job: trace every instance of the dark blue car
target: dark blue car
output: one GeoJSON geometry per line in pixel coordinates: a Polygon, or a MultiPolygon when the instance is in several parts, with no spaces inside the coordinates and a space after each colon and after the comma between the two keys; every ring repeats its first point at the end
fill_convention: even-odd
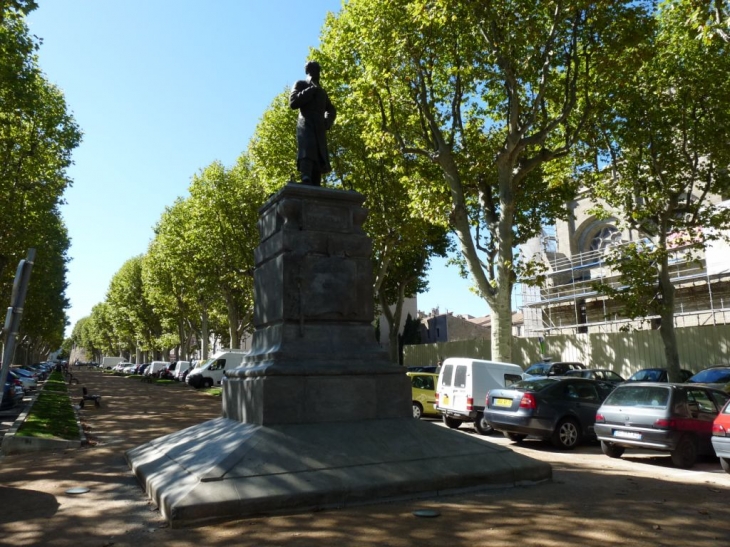
{"type": "Polygon", "coordinates": [[[581,443],[584,438],[595,436],[593,429],[597,410],[615,387],[612,383],[582,378],[566,377],[543,377],[520,381],[507,388],[491,390],[487,395],[484,418],[495,430],[502,431],[511,441],[520,442],[530,435],[551,440],[556,447],[564,449],[571,449],[581,443]]]}

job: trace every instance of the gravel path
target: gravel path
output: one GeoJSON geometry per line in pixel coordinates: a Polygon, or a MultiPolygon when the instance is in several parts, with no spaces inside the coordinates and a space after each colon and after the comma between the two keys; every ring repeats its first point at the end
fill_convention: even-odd
{"type": "MultiPolygon", "coordinates": [[[[730,475],[715,471],[711,460],[699,472],[679,472],[666,466],[666,458],[642,457],[610,460],[597,453],[595,447],[573,453],[557,452],[537,443],[514,449],[552,462],[554,469],[554,482],[529,487],[491,490],[481,493],[376,505],[296,515],[262,517],[188,529],[170,529],[135,480],[125,462],[123,452],[149,440],[219,416],[222,402],[181,385],[159,386],[87,370],[76,373],[81,383],[71,389],[81,395],[81,385],[104,398],[100,410],[88,404],[81,413],[92,443],[90,447],[58,453],[8,456],[0,459],[0,546],[97,546],[310,546],[321,545],[450,547],[455,546],[562,546],[566,545],[714,547],[730,545],[730,475]],[[419,518],[411,515],[415,509],[438,509],[439,518],[419,518]],[[75,487],[89,487],[89,493],[69,496],[65,490],[75,487]]],[[[485,438],[485,442],[506,442],[498,438],[485,438]]]]}

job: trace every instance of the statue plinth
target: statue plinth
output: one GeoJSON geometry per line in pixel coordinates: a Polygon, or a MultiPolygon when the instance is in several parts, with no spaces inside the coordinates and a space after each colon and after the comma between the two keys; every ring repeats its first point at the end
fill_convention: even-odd
{"type": "Polygon", "coordinates": [[[411,413],[410,383],[403,368],[389,362],[387,355],[376,342],[372,324],[374,317],[372,285],[371,240],[361,229],[368,212],[362,206],[365,197],[358,193],[289,183],[261,208],[259,224],[261,242],[255,252],[255,305],[252,349],[239,369],[228,371],[223,390],[223,416],[246,423],[265,425],[409,417],[411,413]]]}

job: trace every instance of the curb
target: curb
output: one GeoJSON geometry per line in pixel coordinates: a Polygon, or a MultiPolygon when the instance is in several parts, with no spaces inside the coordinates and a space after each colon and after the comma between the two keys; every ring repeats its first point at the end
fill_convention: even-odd
{"type": "Polygon", "coordinates": [[[11,427],[3,437],[0,449],[4,455],[51,451],[59,451],[71,448],[78,448],[87,444],[88,442],[80,421],[79,410],[76,405],[72,404],[74,411],[79,432],[79,440],[73,440],[49,438],[17,436],[16,433],[27,417],[36,401],[40,392],[40,390],[34,394],[28,406],[18,417],[11,427]]]}

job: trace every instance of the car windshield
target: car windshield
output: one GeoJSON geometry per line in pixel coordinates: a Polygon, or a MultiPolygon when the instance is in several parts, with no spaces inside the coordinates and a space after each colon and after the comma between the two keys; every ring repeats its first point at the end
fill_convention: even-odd
{"type": "Polygon", "coordinates": [[[706,369],[696,374],[687,380],[690,383],[726,383],[730,382],[730,368],[718,368],[714,369],[706,369]]]}
{"type": "Polygon", "coordinates": [[[196,368],[201,368],[205,366],[214,361],[215,360],[211,358],[204,361],[200,361],[195,367],[196,368]]]}
{"type": "Polygon", "coordinates": [[[527,374],[536,376],[541,375],[546,375],[550,369],[551,363],[537,363],[530,366],[525,372],[527,374]]]}
{"type": "Polygon", "coordinates": [[[647,370],[642,370],[635,373],[630,377],[628,381],[650,381],[655,382],[660,380],[661,375],[662,371],[657,369],[645,369],[647,370]]]}
{"type": "Polygon", "coordinates": [[[670,393],[668,388],[657,386],[628,386],[616,388],[603,403],[608,406],[620,406],[666,408],[668,404],[670,393]]]}
{"type": "Polygon", "coordinates": [[[549,386],[554,384],[557,380],[553,378],[542,378],[538,379],[533,379],[523,380],[512,385],[509,389],[513,389],[521,391],[539,391],[549,386]]]}

